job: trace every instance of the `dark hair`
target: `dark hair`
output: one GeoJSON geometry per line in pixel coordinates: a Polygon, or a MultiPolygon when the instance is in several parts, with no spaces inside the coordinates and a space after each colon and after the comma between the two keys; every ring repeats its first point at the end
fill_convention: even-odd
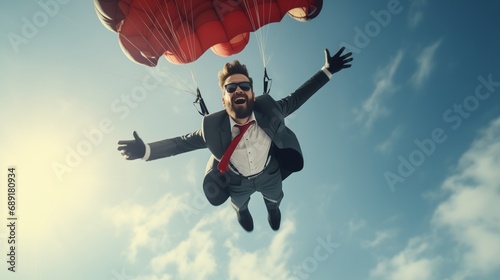
{"type": "Polygon", "coordinates": [[[246,65],[242,64],[237,60],[225,64],[222,69],[218,74],[219,80],[219,85],[222,90],[226,79],[230,76],[234,74],[242,74],[249,78],[250,83],[253,87],[253,81],[251,77],[249,77],[248,71],[246,67],[246,65]]]}

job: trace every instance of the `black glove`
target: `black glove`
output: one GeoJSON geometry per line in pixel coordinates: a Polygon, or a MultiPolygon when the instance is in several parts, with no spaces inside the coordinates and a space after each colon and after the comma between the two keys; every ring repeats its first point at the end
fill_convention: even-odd
{"type": "Polygon", "coordinates": [[[132,160],[144,157],[146,148],[145,144],[135,131],[134,130],[133,135],[135,139],[133,140],[120,140],[118,143],[119,146],[118,149],[127,160],[132,160]]]}
{"type": "Polygon", "coordinates": [[[332,74],[333,74],[345,68],[350,68],[352,64],[346,64],[353,60],[352,56],[351,58],[352,53],[351,52],[347,53],[346,54],[341,56],[342,52],[346,49],[343,46],[334,56],[330,56],[328,49],[325,49],[325,66],[328,71],[332,74]]]}

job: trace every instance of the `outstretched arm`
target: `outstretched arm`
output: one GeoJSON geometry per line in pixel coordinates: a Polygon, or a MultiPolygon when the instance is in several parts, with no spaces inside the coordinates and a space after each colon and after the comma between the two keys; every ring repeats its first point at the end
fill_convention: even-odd
{"type": "Polygon", "coordinates": [[[278,101],[282,109],[282,113],[285,117],[291,114],[301,106],[315,93],[328,82],[332,75],[343,69],[351,67],[352,53],[350,52],[343,55],[342,54],[345,49],[343,46],[334,56],[330,56],[328,49],[325,49],[325,64],[320,72],[318,72],[301,86],[293,93],[286,97],[278,101]]]}
{"type": "Polygon", "coordinates": [[[172,138],[150,143],[148,144],[151,148],[151,152],[149,156],[146,160],[153,160],[161,158],[173,156],[179,154],[189,152],[198,149],[206,148],[207,145],[200,129],[196,131],[179,137],[172,138]]]}
{"type": "Polygon", "coordinates": [[[141,158],[147,160],[152,160],[171,156],[207,147],[203,136],[201,130],[182,136],[163,140],[147,144],[145,144],[135,131],[133,132],[134,140],[122,140],[118,142],[118,149],[127,160],[133,160],[141,158]]]}

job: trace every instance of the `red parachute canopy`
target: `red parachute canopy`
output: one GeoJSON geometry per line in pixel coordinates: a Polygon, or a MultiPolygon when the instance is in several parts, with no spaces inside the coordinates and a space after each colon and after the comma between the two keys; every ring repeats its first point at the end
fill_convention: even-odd
{"type": "Polygon", "coordinates": [[[176,64],[183,64],[195,61],[209,48],[219,56],[230,56],[243,50],[249,41],[250,33],[271,22],[280,22],[286,13],[300,21],[306,21],[312,19],[318,15],[322,7],[323,0],[174,0],[93,0],[100,21],[109,29],[118,33],[121,47],[125,54],[132,60],[138,63],[154,67],[163,53],[169,61],[176,64]]]}

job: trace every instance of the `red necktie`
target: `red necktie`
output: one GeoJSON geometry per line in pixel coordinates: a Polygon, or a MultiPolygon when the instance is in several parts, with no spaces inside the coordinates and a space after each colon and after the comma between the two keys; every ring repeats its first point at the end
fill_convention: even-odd
{"type": "Polygon", "coordinates": [[[240,132],[232,141],[228,147],[226,151],[222,157],[218,165],[218,170],[222,173],[223,173],[227,172],[229,163],[231,156],[239,142],[243,136],[243,135],[249,127],[251,125],[256,122],[253,120],[242,126],[236,125],[237,128],[239,128],[240,132]]]}

